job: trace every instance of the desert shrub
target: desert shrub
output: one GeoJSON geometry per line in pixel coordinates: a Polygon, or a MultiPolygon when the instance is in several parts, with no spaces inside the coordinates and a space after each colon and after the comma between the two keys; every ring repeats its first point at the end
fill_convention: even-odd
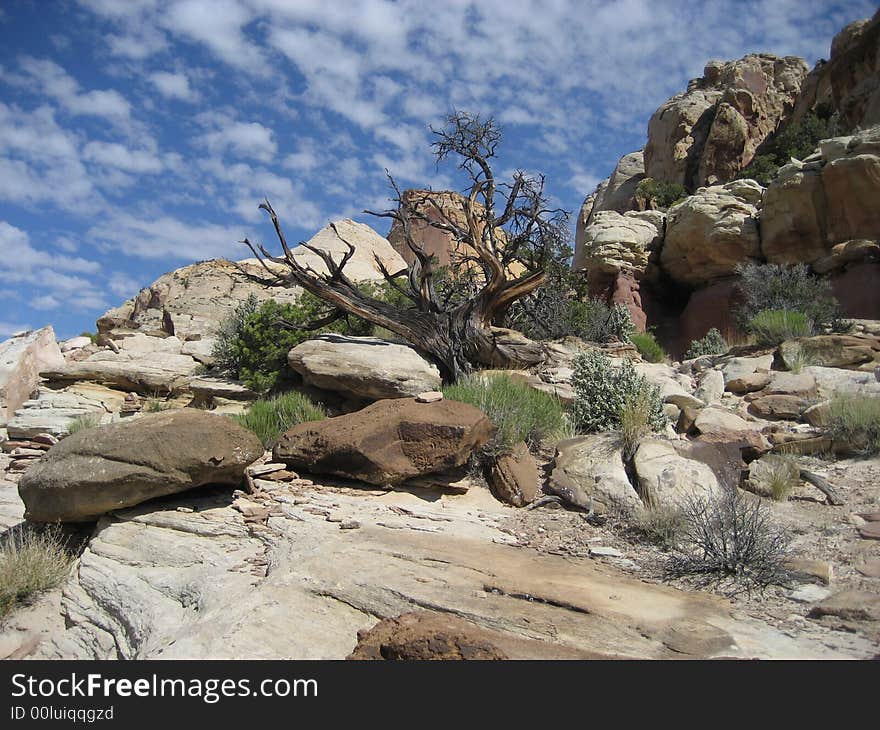
{"type": "Polygon", "coordinates": [[[23,526],[7,532],[0,547],[0,620],[9,613],[15,605],[61,584],[68,574],[73,558],[67,547],[60,530],[57,526],[37,527],[23,526]]]}
{"type": "MultiPolygon", "coordinates": [[[[327,305],[317,297],[304,291],[295,303],[282,304],[270,299],[260,304],[255,295],[251,295],[221,324],[212,354],[216,371],[238,379],[257,393],[266,394],[280,389],[292,374],[287,366],[287,354],[291,348],[321,333],[333,332],[353,336],[373,335],[374,327],[370,323],[353,316],[344,317],[316,330],[294,329],[285,328],[281,322],[301,327],[326,317],[328,313],[327,305]]],[[[399,305],[403,297],[387,285],[367,283],[360,287],[367,294],[399,305]]]]}
{"type": "Polygon", "coordinates": [[[151,413],[161,412],[167,410],[171,407],[169,403],[158,397],[149,397],[146,401],[143,407],[143,411],[151,413]]]}
{"type": "Polygon", "coordinates": [[[839,308],[830,291],[830,282],[810,274],[806,264],[787,266],[775,264],[758,264],[751,262],[737,266],[737,272],[740,276],[738,287],[744,302],[735,312],[737,319],[747,328],[749,322],[763,310],[787,310],[801,313],[811,322],[811,332],[816,332],[826,326],[836,327],[840,325],[839,308]]]}
{"type": "Polygon", "coordinates": [[[828,432],[833,439],[851,445],[855,451],[867,454],[880,453],[880,397],[874,396],[838,395],[830,400],[828,432]]]}
{"type": "Polygon", "coordinates": [[[245,413],[232,416],[240,425],[256,434],[266,448],[270,448],[284,431],[300,423],[323,420],[326,416],[322,408],[316,405],[305,396],[296,392],[290,392],[273,398],[255,401],[245,413]]]}
{"type": "Polygon", "coordinates": [[[784,566],[790,542],[788,533],[772,521],[768,507],[759,497],[748,495],[731,486],[724,486],[720,492],[711,496],[691,495],[682,501],[685,526],[664,567],[667,577],[687,578],[702,586],[713,586],[730,595],[745,591],[762,590],[770,585],[784,583],[788,576],[784,566]]]}
{"type": "Polygon", "coordinates": [[[605,343],[614,341],[629,342],[635,330],[629,311],[623,304],[617,303],[609,305],[599,299],[591,299],[584,303],[581,311],[580,330],[577,334],[587,341],[598,343],[605,343]]]}
{"type": "Polygon", "coordinates": [[[556,396],[539,391],[502,373],[483,375],[475,373],[443,388],[444,398],[471,404],[485,413],[497,429],[493,437],[483,451],[484,455],[489,458],[508,453],[517,442],[524,441],[533,450],[539,447],[543,441],[560,436],[566,429],[562,404],[556,396]]]}
{"type": "Polygon", "coordinates": [[[666,357],[666,353],[657,341],[652,332],[631,334],[630,341],[635,345],[642,356],[647,361],[653,363],[658,363],[664,361],[666,357]]]}
{"type": "Polygon", "coordinates": [[[776,501],[785,501],[791,492],[800,483],[800,470],[796,461],[791,456],[775,455],[766,455],[750,464],[749,481],[753,489],[761,495],[770,497],[776,501]]]}
{"type": "Polygon", "coordinates": [[[647,208],[659,210],[665,210],[686,197],[687,192],[684,186],[679,183],[674,183],[657,180],[650,178],[645,178],[639,182],[636,191],[637,199],[643,200],[647,208]]]}
{"type": "Polygon", "coordinates": [[[726,353],[729,349],[728,344],[717,328],[711,328],[703,338],[692,340],[684,356],[684,359],[691,359],[709,355],[717,355],[726,353]]]}
{"type": "Polygon", "coordinates": [[[620,431],[623,456],[628,461],[634,456],[640,442],[654,430],[651,423],[652,409],[652,399],[655,395],[648,389],[642,389],[627,394],[620,411],[620,431]]]}
{"type": "Polygon", "coordinates": [[[571,335],[581,336],[590,306],[586,303],[587,291],[585,274],[571,270],[570,262],[571,250],[565,247],[551,258],[547,266],[547,277],[545,283],[528,296],[513,302],[505,317],[505,325],[521,332],[529,338],[539,340],[556,339],[571,335]]]}
{"type": "Polygon", "coordinates": [[[621,418],[625,409],[644,409],[644,419],[651,431],[658,431],[665,427],[666,421],[659,389],[636,371],[631,360],[624,360],[620,367],[615,367],[608,356],[599,350],[589,349],[581,352],[575,359],[572,380],[575,396],[571,409],[572,423],[581,432],[615,430],[621,428],[621,418]],[[636,397],[643,392],[646,398],[636,397]]]}
{"type": "Polygon", "coordinates": [[[638,513],[633,522],[634,529],[652,544],[666,550],[672,549],[680,540],[686,528],[685,514],[679,506],[671,504],[650,507],[638,513]]]}
{"type": "Polygon", "coordinates": [[[73,418],[68,427],[68,433],[71,435],[79,431],[98,427],[101,423],[100,415],[93,413],[89,413],[73,418]]]}
{"type": "Polygon", "coordinates": [[[763,144],[759,154],[754,157],[747,167],[742,170],[738,177],[753,179],[766,186],[773,180],[779,168],[788,163],[791,158],[802,160],[810,155],[817,147],[820,140],[832,136],[829,124],[829,110],[820,110],[819,113],[810,110],[801,120],[790,124],[769,139],[763,144]]]}
{"type": "Polygon", "coordinates": [[[768,346],[775,346],[788,339],[810,336],[813,332],[812,324],[803,313],[789,310],[771,310],[767,309],[760,312],[749,321],[746,327],[747,331],[753,335],[758,344],[768,346]]]}

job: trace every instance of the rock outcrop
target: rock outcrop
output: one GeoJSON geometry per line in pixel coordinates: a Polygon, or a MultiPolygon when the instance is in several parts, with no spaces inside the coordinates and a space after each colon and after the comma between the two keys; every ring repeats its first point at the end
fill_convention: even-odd
{"type": "Polygon", "coordinates": [[[328,474],[378,485],[397,484],[414,477],[443,471],[463,465],[474,450],[488,441],[492,432],[492,424],[482,412],[470,405],[448,400],[420,404],[413,397],[379,401],[359,411],[317,422],[302,423],[285,432],[273,449],[273,460],[287,464],[290,468],[320,474],[328,474]]]}
{"type": "Polygon", "coordinates": [[[760,259],[761,247],[757,221],[764,189],[754,181],[743,180],[701,189],[695,194],[670,208],[666,220],[666,234],[660,255],[661,268],[676,282],[693,287],[716,279],[734,274],[737,264],[760,259]]]}
{"type": "Polygon", "coordinates": [[[687,91],[670,99],[655,112],[648,124],[648,140],[644,153],[645,175],[661,181],[680,183],[690,190],[731,180],[750,162],[758,146],[775,130],[779,123],[792,109],[809,69],[803,59],[792,57],[779,58],[769,54],[753,54],[732,62],[711,61],[706,65],[703,77],[691,81],[687,91]]]}
{"type": "Polygon", "coordinates": [[[858,260],[877,260],[880,256],[880,211],[875,203],[880,197],[880,125],[851,136],[824,140],[820,145],[817,158],[806,162],[793,162],[781,169],[766,191],[761,220],[761,251],[768,262],[785,264],[804,262],[826,273],[858,260]]]}
{"type": "Polygon", "coordinates": [[[40,384],[39,372],[47,369],[63,367],[65,360],[56,340],[53,328],[48,326],[41,329],[22,333],[0,343],[0,427],[4,427],[16,410],[33,397],[40,384]]]}
{"type": "Polygon", "coordinates": [[[136,505],[147,500],[210,484],[236,485],[242,481],[245,467],[264,454],[259,438],[227,418],[193,409],[150,414],[132,421],[79,431],[50,449],[42,459],[28,469],[19,483],[19,490],[26,509],[26,518],[38,522],[79,522],[93,520],[110,511],[136,505]]]}
{"type": "Polygon", "coordinates": [[[600,183],[594,192],[587,196],[580,210],[576,225],[576,245],[581,239],[582,232],[592,221],[595,214],[604,211],[612,211],[622,213],[636,209],[636,191],[639,182],[645,178],[643,150],[622,156],[611,176],[600,183]]]}
{"type": "Polygon", "coordinates": [[[422,392],[439,390],[441,379],[438,368],[425,360],[411,347],[372,337],[351,337],[333,334],[320,336],[302,343],[291,349],[288,355],[288,361],[291,368],[302,376],[305,384],[339,393],[355,399],[376,400],[414,396],[422,392]]]}

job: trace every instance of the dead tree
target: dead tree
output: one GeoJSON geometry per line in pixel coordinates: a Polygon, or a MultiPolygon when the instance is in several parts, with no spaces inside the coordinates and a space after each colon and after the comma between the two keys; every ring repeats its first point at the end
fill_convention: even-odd
{"type": "Polygon", "coordinates": [[[433,147],[438,163],[453,154],[459,158],[458,167],[468,176],[469,186],[460,198],[461,209],[453,215],[433,198],[441,194],[428,191],[419,196],[404,196],[389,173],[395,208],[367,214],[396,221],[415,260],[407,269],[390,273],[377,257],[376,264],[390,286],[412,303],[409,308],[399,308],[365,294],[345,275],[345,267],[356,249],[333,228],[349,249],[337,262],[327,252],[300,242],[323,260],[328,272],[320,273],[299,263],[287,242],[278,217],[268,200],[258,206],[270,215],[284,255],[274,257],[262,246],[243,241],[262,262],[267,275],[260,282],[272,286],[300,286],[326,302],[333,311],[329,317],[351,314],[398,334],[437,363],[445,380],[454,381],[479,366],[520,367],[536,364],[543,359],[543,347],[495,326],[513,302],[530,294],[545,282],[547,266],[554,253],[565,246],[568,213],[549,207],[544,191],[544,176],[532,177],[518,170],[510,183],[498,183],[490,165],[502,136],[495,122],[457,111],[449,116],[443,130],[432,130],[436,137],[433,147]],[[450,277],[473,282],[463,296],[461,287],[451,287],[435,257],[428,255],[411,228],[416,220],[447,233],[464,254],[457,256],[450,277]]]}

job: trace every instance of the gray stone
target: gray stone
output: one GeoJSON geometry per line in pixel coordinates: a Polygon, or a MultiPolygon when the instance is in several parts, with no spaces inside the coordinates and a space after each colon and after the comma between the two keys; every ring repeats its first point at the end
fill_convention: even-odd
{"type": "Polygon", "coordinates": [[[640,443],[634,458],[634,466],[638,479],[640,495],[645,503],[654,506],[669,506],[681,503],[691,497],[709,497],[718,492],[720,488],[716,477],[711,468],[704,463],[684,457],[678,453],[671,442],[654,439],[645,439],[640,443]]]}

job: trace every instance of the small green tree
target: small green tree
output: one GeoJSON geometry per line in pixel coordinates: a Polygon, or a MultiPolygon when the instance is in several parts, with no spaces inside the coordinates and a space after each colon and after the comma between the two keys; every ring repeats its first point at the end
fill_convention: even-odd
{"type": "Polygon", "coordinates": [[[741,172],[738,177],[742,179],[753,179],[765,186],[770,184],[777,173],[779,168],[789,163],[792,158],[801,160],[810,155],[816,148],[820,140],[831,136],[829,121],[829,110],[819,110],[819,113],[810,110],[800,121],[789,124],[762,144],[761,150],[741,172]]]}
{"type": "Polygon", "coordinates": [[[729,350],[729,346],[717,328],[711,328],[703,338],[698,339],[691,341],[690,345],[684,356],[684,359],[692,359],[708,355],[724,354],[729,350]]]}
{"type": "Polygon", "coordinates": [[[687,191],[684,186],[679,183],[667,182],[650,178],[645,178],[639,182],[636,191],[636,198],[644,203],[646,208],[654,210],[666,210],[674,204],[687,197],[687,191]]]}

